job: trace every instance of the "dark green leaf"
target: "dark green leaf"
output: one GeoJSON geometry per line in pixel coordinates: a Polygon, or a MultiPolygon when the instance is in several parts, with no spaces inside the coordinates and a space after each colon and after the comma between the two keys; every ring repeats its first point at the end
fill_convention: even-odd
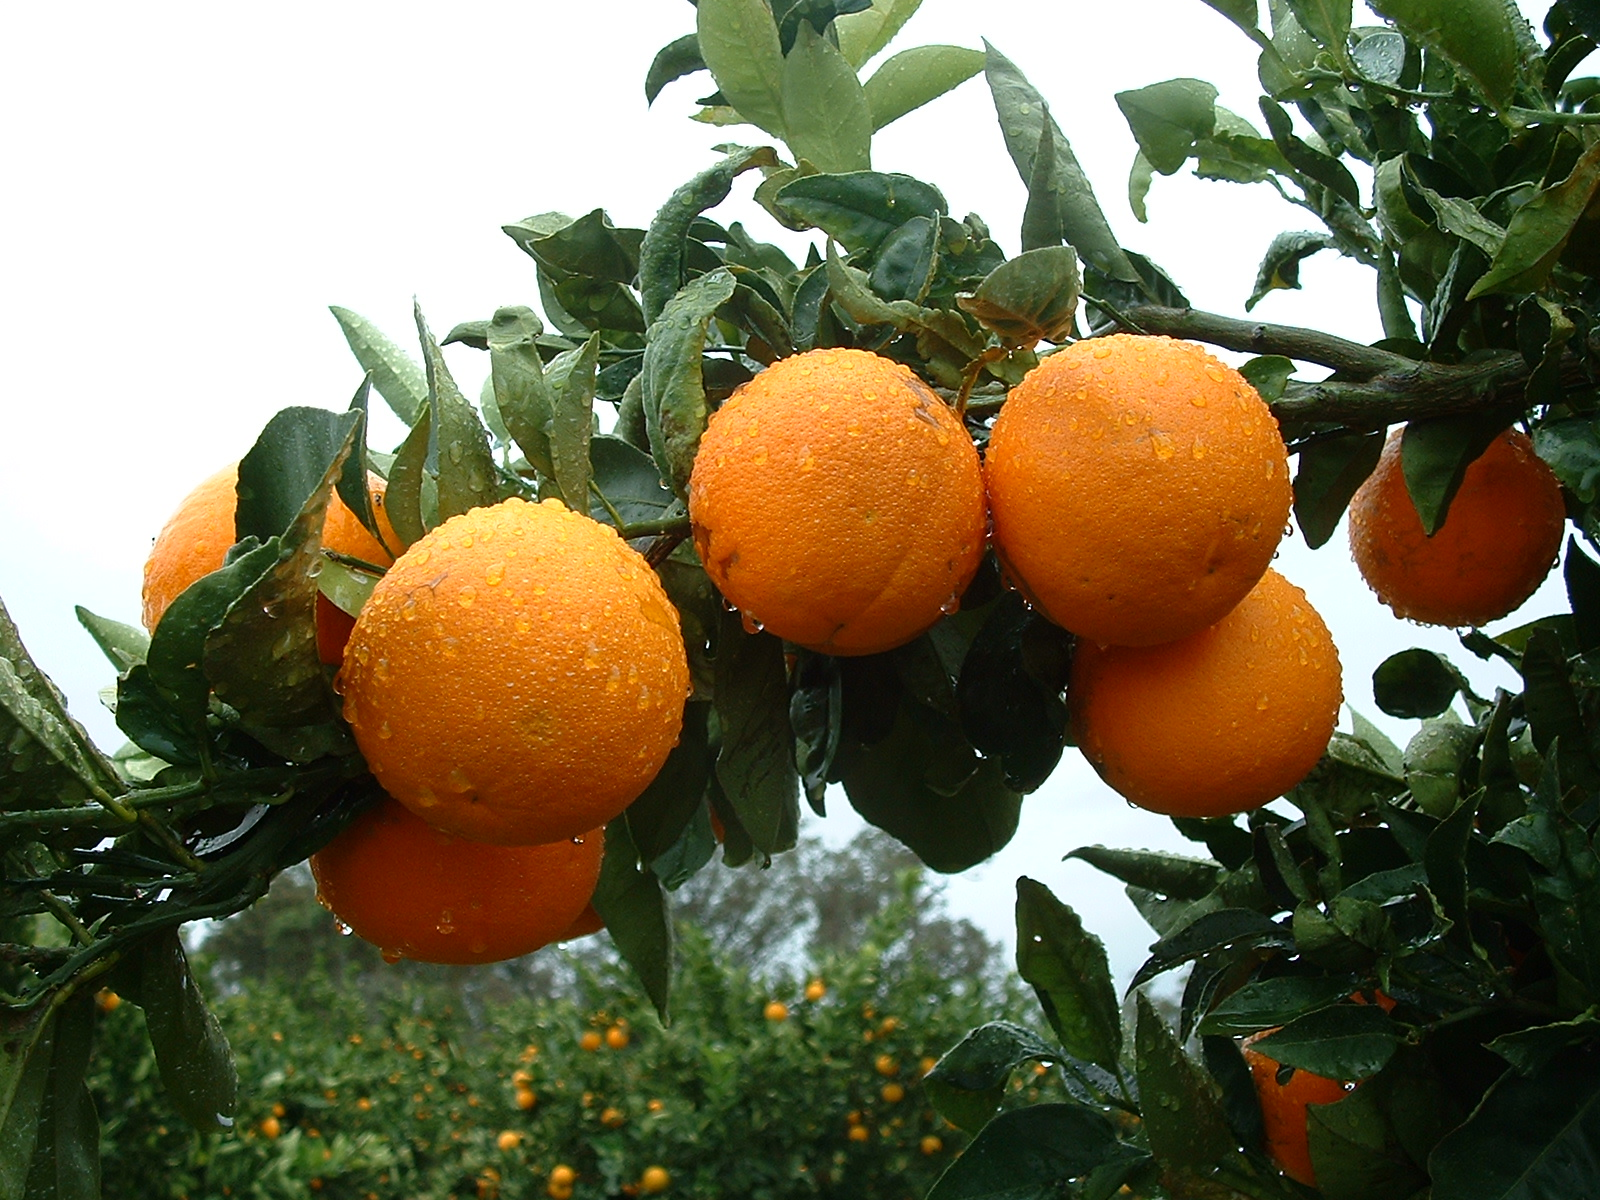
{"type": "Polygon", "coordinates": [[[414,424],[427,397],[427,384],[423,370],[398,346],[385,336],[367,319],[347,309],[335,306],[330,308],[361,367],[371,374],[374,385],[401,421],[409,427],[414,424]]]}
{"type": "Polygon", "coordinates": [[[1391,1097],[1402,1089],[1390,1086],[1390,1076],[1400,1078],[1398,1062],[1390,1074],[1366,1082],[1332,1105],[1308,1105],[1306,1118],[1310,1153],[1319,1189],[1326,1200],[1411,1200],[1426,1183],[1426,1177],[1403,1147],[1396,1128],[1401,1123],[1403,1100],[1391,1097]]]}
{"type": "Polygon", "coordinates": [[[712,766],[711,751],[707,743],[708,704],[691,702],[685,708],[681,734],[661,770],[646,789],[626,810],[629,835],[641,860],[651,864],[673,848],[696,813],[705,807],[706,787],[712,766]]]}
{"type": "Polygon", "coordinates": [[[1055,898],[1045,886],[1023,876],[1017,883],[1017,968],[1020,976],[1031,985],[1062,1045],[1070,1054],[1114,1072],[1118,1069],[1122,1040],[1120,1014],[1103,944],[1085,930],[1075,911],[1055,898]]]}
{"type": "Polygon", "coordinates": [[[75,612],[79,621],[119,673],[138,663],[145,662],[149,644],[149,635],[140,627],[130,625],[97,615],[82,606],[76,606],[75,612]]]}
{"type": "Polygon", "coordinates": [[[1141,967],[1130,986],[1137,987],[1165,971],[1210,951],[1237,944],[1250,945],[1287,946],[1289,942],[1286,931],[1270,918],[1252,910],[1229,908],[1206,913],[1153,945],[1150,958],[1141,967]]]}
{"type": "Polygon", "coordinates": [[[1323,47],[1337,54],[1344,53],[1351,31],[1351,0],[1286,0],[1302,28],[1323,47]]]}
{"type": "Polygon", "coordinates": [[[655,462],[648,453],[614,436],[596,435],[591,440],[589,449],[593,475],[592,483],[610,507],[609,511],[597,496],[591,499],[590,514],[596,520],[609,523],[612,509],[629,525],[663,520],[676,499],[661,481],[655,462]]]}
{"type": "Polygon", "coordinates": [[[1336,242],[1330,235],[1313,232],[1284,232],[1275,236],[1261,262],[1252,292],[1245,304],[1246,311],[1252,310],[1257,303],[1274,289],[1300,289],[1299,270],[1304,259],[1322,250],[1338,248],[1336,242]]]}
{"type": "Polygon", "coordinates": [[[419,305],[413,308],[427,371],[429,410],[433,417],[438,464],[438,514],[442,521],[476,507],[494,505],[498,500],[497,473],[487,433],[473,408],[459,390],[424,319],[419,305]]]}
{"type": "Polygon", "coordinates": [[[1504,243],[1492,259],[1488,272],[1479,278],[1467,295],[1468,300],[1491,293],[1535,291],[1543,286],[1578,222],[1583,218],[1600,183],[1600,142],[1586,151],[1565,179],[1545,190],[1516,210],[1508,226],[1504,243]]]}
{"type": "Polygon", "coordinates": [[[1209,894],[1218,884],[1223,874],[1222,866],[1215,862],[1144,850],[1113,849],[1102,846],[1088,846],[1073,850],[1065,858],[1080,859],[1122,881],[1174,899],[1198,900],[1209,894]]]}
{"type": "Polygon", "coordinates": [[[1311,1011],[1253,1044],[1256,1050],[1282,1064],[1340,1080],[1360,1080],[1377,1073],[1390,1060],[1401,1041],[1401,1032],[1378,1005],[1340,1004],[1311,1011]]]}
{"type": "Polygon", "coordinates": [[[1371,433],[1347,432],[1309,442],[1299,450],[1299,470],[1293,484],[1295,517],[1307,542],[1313,549],[1321,547],[1331,538],[1353,495],[1376,467],[1383,448],[1385,434],[1380,430],[1371,433]]]}
{"type": "Polygon", "coordinates": [[[1444,712],[1460,690],[1468,686],[1460,671],[1440,655],[1424,649],[1410,649],[1390,656],[1375,671],[1373,677],[1374,698],[1380,709],[1389,715],[1402,718],[1432,718],[1444,712]]]}
{"type": "Polygon", "coordinates": [[[51,1063],[57,1034],[59,1006],[56,992],[42,997],[30,1008],[0,1010],[0,1197],[22,1197],[40,1128],[41,1113],[46,1099],[51,1063]]]}
{"type": "Polygon", "coordinates": [[[1503,1058],[1524,1075],[1531,1075],[1544,1067],[1558,1056],[1600,1040],[1600,1011],[1593,1007],[1573,1019],[1519,1030],[1496,1038],[1486,1047],[1503,1058]]]}
{"type": "Polygon", "coordinates": [[[1403,36],[1392,31],[1384,30],[1367,34],[1356,43],[1351,52],[1352,61],[1363,78],[1381,84],[1392,86],[1397,85],[1406,66],[1407,47],[1403,36]]]}
{"type": "Polygon", "coordinates": [[[564,373],[560,389],[553,397],[553,407],[549,438],[556,486],[568,506],[580,512],[587,508],[591,473],[590,444],[594,422],[593,407],[600,341],[597,333],[591,336],[577,352],[564,373]]]}
{"type": "Polygon", "coordinates": [[[1490,1090],[1466,1122],[1443,1139],[1428,1159],[1435,1200],[1539,1200],[1582,1196],[1593,1188],[1600,1166],[1600,1065],[1590,1053],[1559,1056],[1528,1078],[1509,1070],[1490,1090]]]}
{"type": "Polygon", "coordinates": [[[1218,1092],[1208,1076],[1186,1056],[1173,1033],[1142,991],[1137,994],[1136,1061],[1141,1107],[1150,1148],[1168,1178],[1189,1174],[1208,1175],[1236,1151],[1236,1144],[1225,1117],[1218,1092]]]}
{"type": "Polygon", "coordinates": [[[928,1194],[928,1200],[1048,1200],[1062,1195],[1068,1181],[1086,1174],[1122,1153],[1113,1124],[1102,1114],[1079,1104],[1051,1103],[1010,1111],[991,1121],[940,1177],[928,1194]]]}
{"type": "Polygon", "coordinates": [[[668,302],[654,325],[645,351],[643,372],[643,395],[651,448],[663,479],[671,482],[679,496],[686,496],[689,478],[708,415],[701,358],[712,316],[733,294],[736,284],[732,273],[724,269],[699,277],[685,286],[668,302]]]}
{"type": "Polygon", "coordinates": [[[936,188],[906,175],[863,171],[839,175],[821,174],[802,177],[785,185],[777,194],[777,205],[791,216],[821,230],[842,244],[852,254],[874,252],[886,237],[917,215],[936,220],[947,212],[946,201],[936,188]]]}
{"type": "Polygon", "coordinates": [[[879,66],[863,88],[875,131],[880,129],[951,90],[984,69],[984,55],[978,51],[952,45],[924,45],[896,53],[879,66]]]}
{"type": "Polygon", "coordinates": [[[1250,860],[1253,854],[1252,833],[1238,827],[1233,817],[1209,818],[1181,818],[1174,818],[1172,823],[1179,833],[1186,838],[1206,845],[1212,856],[1230,871],[1238,869],[1250,860]]]}
{"type": "Polygon", "coordinates": [[[1263,1117],[1252,1074],[1239,1046],[1232,1036],[1205,1036],[1201,1038],[1202,1056],[1206,1069],[1221,1089],[1224,1113],[1230,1128],[1242,1146],[1252,1149],[1260,1149],[1265,1139],[1263,1117]]]}
{"type": "Polygon", "coordinates": [[[1600,777],[1589,751],[1585,726],[1563,649],[1556,635],[1548,630],[1540,630],[1530,638],[1523,652],[1521,670],[1525,684],[1524,707],[1535,745],[1543,755],[1550,755],[1553,748],[1559,759],[1563,783],[1591,788],[1600,783],[1600,777]]]}
{"type": "Polygon", "coordinates": [[[598,208],[574,221],[557,214],[544,214],[501,228],[548,272],[556,283],[562,283],[572,276],[622,285],[631,285],[640,269],[642,229],[614,227],[604,210],[598,208]]]}
{"type": "Polygon", "coordinates": [[[424,536],[431,524],[437,524],[436,487],[427,465],[432,429],[432,412],[425,400],[417,421],[397,451],[389,473],[388,488],[385,494],[385,506],[396,533],[403,546],[408,547],[424,536]]]}
{"type": "Polygon", "coordinates": [[[788,684],[781,640],[765,633],[746,634],[739,615],[725,612],[718,637],[714,702],[721,729],[721,747],[716,763],[717,778],[757,850],[767,855],[792,848],[798,835],[799,793],[793,734],[789,724],[788,684]]]}
{"type": "Polygon", "coordinates": [[[1406,425],[1402,439],[1402,468],[1408,492],[1426,533],[1435,533],[1447,518],[1448,506],[1455,495],[1469,466],[1477,460],[1507,425],[1506,415],[1498,410],[1413,421],[1406,425]]]}
{"type": "Polygon", "coordinates": [[[488,346],[491,357],[491,383],[499,411],[511,436],[531,464],[543,477],[554,478],[555,468],[550,436],[554,423],[555,400],[545,374],[537,340],[543,330],[542,322],[529,308],[517,307],[497,309],[488,329],[488,346]]]}
{"type": "MultiPolygon", "coordinates": [[[[194,721],[178,711],[170,699],[154,681],[146,664],[136,664],[117,681],[116,724],[136,746],[159,759],[171,763],[198,764],[198,730],[194,721]]],[[[27,807],[34,807],[43,789],[30,788],[12,795],[0,794],[8,808],[20,807],[18,800],[31,799],[27,807]]],[[[79,798],[75,795],[61,795],[61,801],[79,798]]],[[[0,676],[5,674],[5,668],[0,668],[0,676]]]]}
{"type": "Polygon", "coordinates": [[[1117,241],[1065,136],[1047,115],[1044,99],[1013,64],[985,41],[986,57],[985,71],[1007,149],[1024,183],[1033,179],[1033,165],[1046,121],[1051,121],[1055,163],[1054,185],[1063,232],[1068,242],[1083,259],[1116,280],[1137,283],[1140,276],[1117,241]]]}
{"type": "Polygon", "coordinates": [[[95,1014],[92,992],[82,987],[60,1006],[51,1040],[48,1073],[39,1113],[39,1124],[25,1183],[14,1195],[33,1200],[101,1200],[98,1114],[85,1081],[93,1041],[95,1014]]]}
{"type": "Polygon", "coordinates": [[[1554,833],[1561,849],[1553,874],[1534,877],[1534,900],[1548,953],[1579,986],[1586,1002],[1600,995],[1600,864],[1585,828],[1559,810],[1553,814],[1554,833]]]}
{"type": "Polygon", "coordinates": [[[1253,358],[1240,365],[1239,372],[1255,389],[1264,401],[1270,404],[1281,398],[1288,382],[1294,374],[1295,366],[1294,361],[1280,355],[1266,355],[1253,358]]]}
{"type": "Polygon", "coordinates": [[[218,1022],[204,1002],[174,928],[145,941],[139,949],[137,1002],[142,1006],[168,1102],[199,1130],[231,1127],[237,1099],[238,1079],[233,1054],[218,1022]]]}
{"type": "Polygon", "coordinates": [[[1251,983],[1235,992],[1211,1009],[1199,1023],[1198,1030],[1203,1035],[1238,1036],[1285,1025],[1309,1013],[1328,1007],[1346,999],[1351,991],[1350,980],[1321,976],[1287,976],[1251,983]]]}
{"type": "Polygon", "coordinates": [[[926,295],[938,265],[939,226],[937,219],[919,216],[909,220],[880,244],[868,277],[869,287],[887,301],[902,300],[920,304],[926,295]]]}
{"type": "Polygon", "coordinates": [[[792,51],[782,60],[781,95],[785,139],[797,161],[806,160],[825,172],[865,171],[871,169],[870,148],[874,126],[873,115],[856,73],[832,42],[818,34],[808,23],[800,26],[792,51]]]}
{"type": "Polygon", "coordinates": [[[1063,342],[1073,331],[1081,283],[1076,255],[1070,246],[1050,246],[1026,251],[994,269],[971,296],[958,296],[958,304],[1009,345],[1030,348],[1040,341],[1063,342]]]}
{"type": "Polygon", "coordinates": [[[640,863],[638,850],[631,838],[626,817],[618,817],[607,826],[601,872],[591,901],[618,951],[633,970],[664,1024],[669,1021],[669,993],[673,954],[673,930],[665,894],[657,876],[640,863]]]}
{"type": "Polygon", "coordinates": [[[783,90],[784,60],[773,15],[765,0],[704,0],[697,4],[696,25],[701,56],[717,84],[720,93],[742,118],[781,138],[785,136],[783,90]]]}
{"type": "Polygon", "coordinates": [[[1193,153],[1196,141],[1211,136],[1215,123],[1216,87],[1199,79],[1179,78],[1116,94],[1115,99],[1148,162],[1163,175],[1173,175],[1193,153]]]}
{"type": "Polygon", "coordinates": [[[274,415],[239,464],[235,518],[236,540],[252,536],[262,541],[284,534],[301,513],[310,498],[323,483],[332,463],[343,464],[362,414],[355,412],[338,413],[310,407],[287,407],[274,415]]]}
{"type": "Polygon", "coordinates": [[[1521,19],[1515,9],[1496,0],[1374,0],[1373,10],[1393,21],[1408,39],[1440,54],[1465,74],[1495,107],[1504,107],[1512,102],[1517,77],[1518,49],[1512,21],[1521,19]]]}
{"type": "Polygon", "coordinates": [[[924,1081],[931,1103],[944,1118],[968,1132],[977,1133],[994,1115],[1004,1097],[1004,1089],[1016,1067],[1028,1061],[1054,1062],[1060,1058],[1060,1052],[1023,1027],[1004,1021],[993,1021],[971,1031],[956,1047],[945,1053],[924,1081]]]}
{"type": "Polygon", "coordinates": [[[1058,246],[1067,239],[1061,196],[1057,188],[1056,135],[1055,122],[1049,118],[1047,105],[1040,125],[1039,140],[1026,181],[1028,196],[1023,215],[1021,233],[1022,248],[1024,252],[1058,246]]]}
{"type": "Polygon", "coordinates": [[[648,70],[644,86],[648,104],[652,104],[667,84],[694,72],[707,69],[700,52],[698,37],[694,34],[688,34],[675,40],[658,51],[648,70]]]}
{"type": "Polygon", "coordinates": [[[1565,582],[1580,650],[1586,655],[1600,649],[1600,565],[1580,549],[1577,537],[1571,536],[1568,541],[1564,570],[1565,582]]]}
{"type": "Polygon", "coordinates": [[[807,801],[820,817],[824,814],[825,786],[838,750],[842,733],[843,693],[842,678],[835,657],[801,650],[791,676],[790,723],[796,742],[796,760],[807,801]]]}
{"type": "Polygon", "coordinates": [[[1469,925],[1467,856],[1482,796],[1482,791],[1468,797],[1454,809],[1427,839],[1424,861],[1429,887],[1445,916],[1455,924],[1455,931],[1464,943],[1471,944],[1472,936],[1469,925]]]}
{"type": "Polygon", "coordinates": [[[1361,204],[1360,189],[1349,169],[1338,159],[1325,154],[1294,134],[1291,119],[1283,107],[1270,98],[1260,97],[1260,107],[1274,142],[1282,155],[1296,171],[1326,188],[1334,195],[1357,207],[1361,204]]]}

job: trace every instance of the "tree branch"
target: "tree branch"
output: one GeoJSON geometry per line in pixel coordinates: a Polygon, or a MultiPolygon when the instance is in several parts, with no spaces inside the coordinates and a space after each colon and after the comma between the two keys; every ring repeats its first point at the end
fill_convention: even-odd
{"type": "Polygon", "coordinates": [[[1195,339],[1236,351],[1264,355],[1272,354],[1322,364],[1344,375],[1364,380],[1383,374],[1415,369],[1436,370],[1392,352],[1350,341],[1313,329],[1235,319],[1195,309],[1140,305],[1127,308],[1116,314],[1120,323],[1146,333],[1195,339]]]}

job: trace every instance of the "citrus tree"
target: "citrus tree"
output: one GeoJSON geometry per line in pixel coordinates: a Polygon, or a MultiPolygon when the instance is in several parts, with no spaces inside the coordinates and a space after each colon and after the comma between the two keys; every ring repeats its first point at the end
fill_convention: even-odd
{"type": "Polygon", "coordinates": [[[666,199],[647,230],[545,212],[505,227],[534,262],[540,310],[506,307],[446,334],[487,360],[477,404],[457,384],[419,310],[420,363],[355,313],[334,311],[366,375],[347,410],[285,409],[230,471],[188,500],[146,571],[146,631],[80,614],[119,672],[115,715],[130,744],[108,757],[83,735],[8,623],[5,636],[6,1060],[0,1080],[0,1194],[95,1195],[95,1116],[82,1084],[101,985],[141,1006],[168,1095],[198,1125],[227,1124],[237,1101],[231,1054],[188,973],[178,927],[249,905],[281,869],[310,856],[338,915],[392,954],[477,962],[602,922],[665,1021],[670,1014],[671,890],[711,862],[760,863],[794,845],[802,799],[821,814],[829,786],[939,872],[969,869],[1013,836],[1020,802],[1076,743],[1113,787],[1206,847],[1197,859],[1090,848],[1076,853],[1126,882],[1160,938],[1134,984],[1189,968],[1176,1029],[1140,995],[1126,1032],[1100,945],[1043,886],[1018,882],[1018,970],[1039,994],[1054,1042],[1001,1022],[980,1027],[928,1079],[944,1115],[976,1136],[933,1195],[1461,1197],[1579,1195],[1595,1185],[1600,1116],[1596,690],[1600,570],[1578,542],[1596,538],[1593,304],[1600,81],[1569,77],[1600,37],[1590,6],[1558,0],[1539,39],[1501,0],[1384,0],[1373,27],[1333,0],[1207,1],[1260,48],[1260,122],[1222,108],[1203,80],[1171,79],[1117,96],[1137,144],[1128,197],[1138,214],[1156,172],[1272,186],[1316,228],[1273,239],[1252,298],[1296,283],[1305,257],[1331,249],[1369,268],[1386,337],[1375,345],[1193,309],[1176,280],[1116,239],[1045,96],[995,48],[913,47],[861,77],[917,5],[888,0],[700,0],[693,31],[660,52],[645,90],[704,71],[715,85],[697,116],[744,138],[666,199]],[[1290,511],[1309,544],[1327,543],[1348,507],[1357,562],[1395,614],[1464,628],[1463,649],[1511,665],[1524,688],[1483,697],[1439,654],[1398,654],[1373,679],[1378,707],[1425,724],[1403,751],[1363,718],[1339,733],[1335,651],[1310,598],[1268,568],[1290,511]],[[936,183],[873,168],[872,133],[981,70],[1027,196],[1019,254],[1007,259],[979,216],[951,217],[936,183]],[[1572,529],[1564,562],[1572,613],[1492,638],[1478,631],[1532,593],[1572,529]],[[1010,1074],[1029,1061],[1058,1067],[1071,1099],[993,1116],[1010,1074]],[[759,178],[749,216],[811,237],[804,262],[717,212],[743,176],[759,178]],[[410,429],[391,454],[366,444],[374,389],[410,429]],[[560,868],[506,865],[532,843],[560,868]],[[1236,371],[1194,343],[1252,356],[1236,371]],[[403,850],[381,830],[421,819],[403,850]]]}

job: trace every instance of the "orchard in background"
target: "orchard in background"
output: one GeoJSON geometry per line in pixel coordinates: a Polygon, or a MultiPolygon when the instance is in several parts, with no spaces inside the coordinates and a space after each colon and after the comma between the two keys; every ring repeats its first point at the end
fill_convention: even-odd
{"type": "MultiPolygon", "coordinates": [[[[99,1194],[96,1113],[84,1085],[100,987],[140,1005],[167,1096],[198,1127],[227,1126],[239,1104],[233,1055],[187,970],[179,926],[248,907],[286,866],[345,847],[387,792],[424,822],[428,852],[470,856],[605,832],[590,904],[665,1023],[674,965],[669,895],[703,868],[765,862],[795,845],[802,797],[821,815],[828,783],[935,871],[962,871],[1001,848],[1070,740],[1129,798],[1172,817],[1208,858],[1089,848],[1072,852],[1122,880],[1157,933],[1126,1030],[1100,943],[1043,886],[1018,880],[1018,962],[1054,1037],[1001,1020],[981,1025],[946,1053],[925,1084],[943,1116],[974,1136],[930,1196],[1488,1198],[1586,1195],[1600,1185],[1600,691],[1600,568],[1579,543],[1596,539],[1597,78],[1569,78],[1600,37],[1591,6],[1557,0],[1539,39],[1502,0],[1383,0],[1383,25],[1356,26],[1346,1],[1205,1],[1260,48],[1260,122],[1224,109],[1201,79],[1173,79],[1117,95],[1137,145],[1127,196],[1139,217],[1154,173],[1271,185],[1318,226],[1273,239],[1248,307],[1325,249],[1370,266],[1385,338],[1375,345],[1194,310],[1160,267],[1117,242],[1045,96],[994,47],[914,46],[862,75],[917,4],[699,0],[694,31],[660,51],[645,91],[706,71],[715,87],[696,118],[753,132],[667,199],[646,231],[546,212],[505,227],[534,263],[540,310],[505,307],[446,336],[487,356],[478,403],[463,395],[419,309],[421,365],[356,314],[334,310],[366,375],[348,409],[286,408],[242,457],[202,563],[137,628],[79,613],[118,671],[115,714],[130,743],[110,757],[91,744],[3,621],[5,924],[0,1196],[99,1194]],[[1423,727],[1402,751],[1356,712],[1351,733],[1333,731],[1339,681],[1315,601],[1267,571],[1288,507],[1309,544],[1325,544],[1358,491],[1350,530],[1365,575],[1397,613],[1463,625],[1496,620],[1537,587],[1562,541],[1571,612],[1462,647],[1515,668],[1524,691],[1482,696],[1439,654],[1403,652],[1376,672],[1374,703],[1423,727]],[[936,183],[872,169],[872,133],[981,71],[1028,198],[1018,256],[1006,259],[979,216],[951,217],[936,183]],[[745,175],[760,176],[749,217],[815,234],[805,263],[712,215],[745,175]],[[995,1115],[1014,1072],[1044,1064],[1065,1097],[995,1115]],[[373,389],[410,429],[392,454],[366,445],[373,389]],[[1189,970],[1175,1029],[1141,989],[1180,966],[1189,970]],[[1254,355],[1237,370],[1168,337],[1254,355]],[[373,541],[335,544],[348,514],[373,541]]],[[[487,896],[418,896],[394,850],[361,867],[416,902],[386,952],[482,959],[501,931],[487,896]]],[[[573,929],[587,883],[563,885],[558,937],[573,929]]],[[[600,1196],[622,1184],[572,1173],[547,1186],[600,1196]]]]}

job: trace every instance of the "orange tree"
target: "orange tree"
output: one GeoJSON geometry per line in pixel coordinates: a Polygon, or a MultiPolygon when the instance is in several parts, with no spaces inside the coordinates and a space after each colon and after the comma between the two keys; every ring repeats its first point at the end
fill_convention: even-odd
{"type": "MultiPolygon", "coordinates": [[[[1426,534],[1445,526],[1473,463],[1506,428],[1520,424],[1562,487],[1570,613],[1497,636],[1466,632],[1465,650],[1510,665],[1523,687],[1481,697],[1444,657],[1414,650],[1387,661],[1373,680],[1381,709],[1427,723],[1403,751],[1359,718],[1287,794],[1294,818],[1239,797],[1251,815],[1179,819],[1209,858],[1080,851],[1128,884],[1160,937],[1134,984],[1190,968],[1176,1030],[1141,999],[1126,1038],[1101,948],[1071,911],[1034,882],[1019,883],[1018,969],[1041,997],[1055,1040],[989,1025],[953,1050],[930,1082],[950,1119],[979,1133],[933,1194],[1303,1196],[1263,1142],[1260,1103],[1235,1038],[1277,1028],[1253,1044],[1287,1093],[1297,1070],[1351,1085],[1341,1101],[1306,1107],[1307,1178],[1327,1197],[1575,1195],[1593,1191],[1600,1140],[1600,870],[1590,838],[1600,807],[1600,710],[1590,656],[1600,644],[1600,570],[1577,541],[1597,535],[1594,323],[1600,81],[1569,77],[1600,36],[1591,5],[1557,0],[1539,38],[1500,0],[1382,0],[1383,24],[1357,27],[1342,0],[1275,0],[1265,27],[1255,0],[1207,0],[1260,48],[1260,124],[1218,106],[1211,84],[1176,78],[1118,95],[1138,146],[1129,194],[1138,211],[1155,172],[1269,184],[1318,225],[1271,242],[1255,293],[1296,285],[1303,259],[1329,249],[1371,268],[1386,338],[1374,345],[1195,310],[1160,267],[1117,242],[1043,94],[994,48],[913,47],[859,78],[916,3],[700,0],[694,28],[652,64],[646,92],[703,69],[716,82],[701,119],[760,128],[772,144],[735,147],[668,198],[646,230],[544,213],[505,227],[533,263],[541,310],[506,307],[447,336],[487,355],[489,381],[477,406],[464,398],[419,313],[421,366],[355,314],[336,313],[367,375],[348,411],[288,408],[240,461],[229,559],[176,598],[151,635],[86,613],[82,619],[118,668],[117,719],[131,744],[109,757],[89,742],[3,621],[4,665],[5,1057],[0,1083],[0,1193],[94,1194],[95,1119],[81,1086],[101,983],[141,1004],[168,1095],[199,1125],[226,1123],[236,1106],[233,1060],[190,979],[176,930],[186,920],[238,910],[381,797],[316,653],[317,596],[356,614],[382,569],[319,545],[332,494],[377,533],[366,472],[387,477],[384,507],[402,551],[468,510],[524,498],[561,502],[631,542],[678,611],[690,682],[678,741],[659,773],[609,826],[594,906],[664,1020],[673,958],[667,895],[720,851],[725,866],[761,861],[793,845],[802,797],[821,812],[827,785],[938,871],[970,868],[1013,835],[1021,798],[1051,775],[1066,742],[1074,638],[1004,587],[992,553],[969,578],[954,550],[945,571],[963,584],[904,645],[850,657],[804,633],[805,649],[726,609],[695,549],[697,451],[713,411],[773,362],[815,352],[868,351],[899,361],[980,451],[1013,389],[1053,347],[1092,338],[1091,363],[1134,335],[1181,337],[1252,356],[1214,410],[1266,402],[1295,466],[1293,513],[1311,545],[1325,544],[1396,424],[1405,494],[1426,534]],[[872,132],[981,70],[1028,197],[1018,256],[1006,258],[979,217],[952,218],[936,184],[872,168],[872,132]],[[755,171],[754,216],[814,236],[804,262],[709,214],[755,171]],[[1011,1070],[1030,1060],[1060,1067],[1073,1098],[990,1119],[1011,1070]],[[374,387],[411,430],[391,455],[367,448],[364,423],[374,387]],[[1297,378],[1298,362],[1331,369],[1320,382],[1297,378]]],[[[1098,499],[1177,500],[1139,536],[1177,535],[1195,587],[1230,528],[1192,529],[1188,487],[1130,470],[1093,482],[1098,499]]],[[[864,468],[858,489],[755,515],[759,523],[811,526],[848,563],[852,528],[879,521],[878,477],[864,468]]],[[[1124,416],[1162,463],[1229,444],[1227,417],[1180,445],[1142,394],[1124,416]]],[[[514,689],[466,697],[440,761],[467,751],[490,708],[539,701],[514,689]]],[[[881,444],[896,471],[919,416],[907,411],[843,431],[881,444]]],[[[744,420],[727,453],[771,454],[758,420],[744,420]]],[[[767,472],[831,469],[788,442],[767,472]]],[[[437,615],[440,645],[496,654],[437,615]]],[[[464,757],[444,777],[462,797],[479,795],[464,757]]],[[[1503,535],[1490,519],[1472,540],[1493,547],[1503,535]]],[[[640,754],[625,734],[607,753],[640,754]]]]}

